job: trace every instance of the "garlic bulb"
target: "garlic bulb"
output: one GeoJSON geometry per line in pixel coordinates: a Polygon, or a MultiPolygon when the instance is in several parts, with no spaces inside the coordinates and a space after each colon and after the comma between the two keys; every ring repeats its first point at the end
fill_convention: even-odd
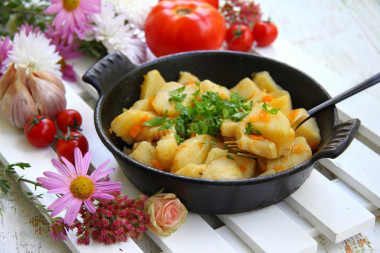
{"type": "Polygon", "coordinates": [[[42,78],[49,72],[44,71],[40,71],[40,78],[33,72],[29,74],[29,87],[33,98],[38,108],[41,115],[47,116],[53,119],[57,116],[58,113],[66,108],[66,102],[64,86],[61,80],[57,79],[52,82],[42,78]]]}
{"type": "Polygon", "coordinates": [[[12,64],[9,69],[3,76],[0,80],[0,99],[2,99],[5,93],[11,84],[15,79],[16,75],[16,70],[14,66],[14,64],[12,64]]]}
{"type": "MultiPolygon", "coordinates": [[[[14,126],[18,128],[23,128],[28,120],[35,115],[38,114],[38,110],[37,106],[27,88],[26,83],[27,82],[26,75],[26,69],[19,67],[15,76],[15,79],[10,83],[8,88],[2,98],[2,111],[6,119],[14,126]]],[[[4,75],[2,79],[6,76],[4,75]]]]}
{"type": "Polygon", "coordinates": [[[27,74],[28,70],[26,66],[18,66],[16,70],[13,64],[6,73],[0,78],[0,97],[2,105],[2,111],[6,119],[14,126],[18,128],[23,128],[28,120],[37,114],[47,116],[53,119],[57,116],[58,113],[66,108],[65,88],[61,79],[54,74],[46,71],[29,69],[29,74],[27,74]]]}

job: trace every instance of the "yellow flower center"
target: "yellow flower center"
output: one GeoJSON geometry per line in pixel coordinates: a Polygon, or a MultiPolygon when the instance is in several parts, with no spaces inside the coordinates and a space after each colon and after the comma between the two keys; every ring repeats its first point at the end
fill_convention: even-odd
{"type": "Polygon", "coordinates": [[[68,11],[72,11],[76,9],[79,6],[80,0],[63,0],[63,8],[68,11]]]}
{"type": "Polygon", "coordinates": [[[80,199],[86,199],[93,195],[95,189],[94,184],[89,178],[83,176],[79,176],[72,181],[70,185],[70,190],[72,194],[76,197],[80,199]]]}

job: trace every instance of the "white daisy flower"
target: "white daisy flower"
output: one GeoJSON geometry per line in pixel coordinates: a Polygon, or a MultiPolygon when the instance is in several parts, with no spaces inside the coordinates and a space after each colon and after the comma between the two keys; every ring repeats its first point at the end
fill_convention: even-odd
{"type": "Polygon", "coordinates": [[[145,21],[151,9],[158,2],[153,0],[103,0],[103,3],[113,6],[117,14],[121,14],[125,15],[128,22],[141,30],[144,30],[145,21]]]}
{"type": "Polygon", "coordinates": [[[120,51],[130,59],[134,64],[138,64],[144,62],[146,57],[146,47],[142,40],[135,35],[136,30],[128,24],[125,24],[126,19],[125,15],[117,15],[111,5],[101,5],[101,13],[91,15],[90,19],[90,23],[92,27],[92,31],[87,32],[85,36],[88,41],[94,39],[97,41],[102,43],[106,48],[108,53],[111,53],[117,50],[120,51]]]}
{"type": "Polygon", "coordinates": [[[29,32],[27,36],[26,29],[22,29],[20,32],[16,33],[13,40],[12,49],[8,54],[8,58],[4,62],[5,68],[8,69],[14,62],[16,68],[20,65],[27,66],[29,70],[43,70],[51,72],[61,76],[60,67],[61,67],[58,62],[62,59],[60,55],[56,51],[55,45],[51,45],[51,40],[45,37],[45,35],[41,32],[35,32],[37,33],[29,32]]]}

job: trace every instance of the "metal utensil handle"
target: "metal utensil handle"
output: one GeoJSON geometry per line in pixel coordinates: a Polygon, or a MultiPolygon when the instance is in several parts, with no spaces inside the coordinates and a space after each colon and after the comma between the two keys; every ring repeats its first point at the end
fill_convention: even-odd
{"type": "Polygon", "coordinates": [[[311,109],[307,112],[309,116],[300,122],[295,129],[295,130],[305,122],[312,117],[318,112],[330,106],[338,103],[345,99],[362,91],[380,82],[380,72],[367,79],[351,88],[332,98],[326,101],[311,109]]]}

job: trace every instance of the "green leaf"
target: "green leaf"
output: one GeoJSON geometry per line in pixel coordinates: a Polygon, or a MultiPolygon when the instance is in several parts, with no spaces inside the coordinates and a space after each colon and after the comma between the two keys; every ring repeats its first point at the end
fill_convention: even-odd
{"type": "Polygon", "coordinates": [[[153,118],[144,122],[142,125],[145,126],[158,126],[162,124],[166,121],[167,115],[167,110],[166,110],[164,115],[163,117],[159,117],[153,118]]]}
{"type": "Polygon", "coordinates": [[[8,181],[3,179],[0,179],[0,187],[3,193],[6,194],[9,192],[10,186],[8,181]]]}
{"type": "Polygon", "coordinates": [[[230,154],[226,154],[228,155],[226,156],[228,159],[235,160],[230,154]]]}
{"type": "Polygon", "coordinates": [[[274,108],[269,110],[268,108],[269,104],[265,103],[263,103],[262,107],[264,110],[265,111],[271,114],[274,114],[272,115],[279,113],[277,112],[281,110],[278,108],[274,108]]]}

